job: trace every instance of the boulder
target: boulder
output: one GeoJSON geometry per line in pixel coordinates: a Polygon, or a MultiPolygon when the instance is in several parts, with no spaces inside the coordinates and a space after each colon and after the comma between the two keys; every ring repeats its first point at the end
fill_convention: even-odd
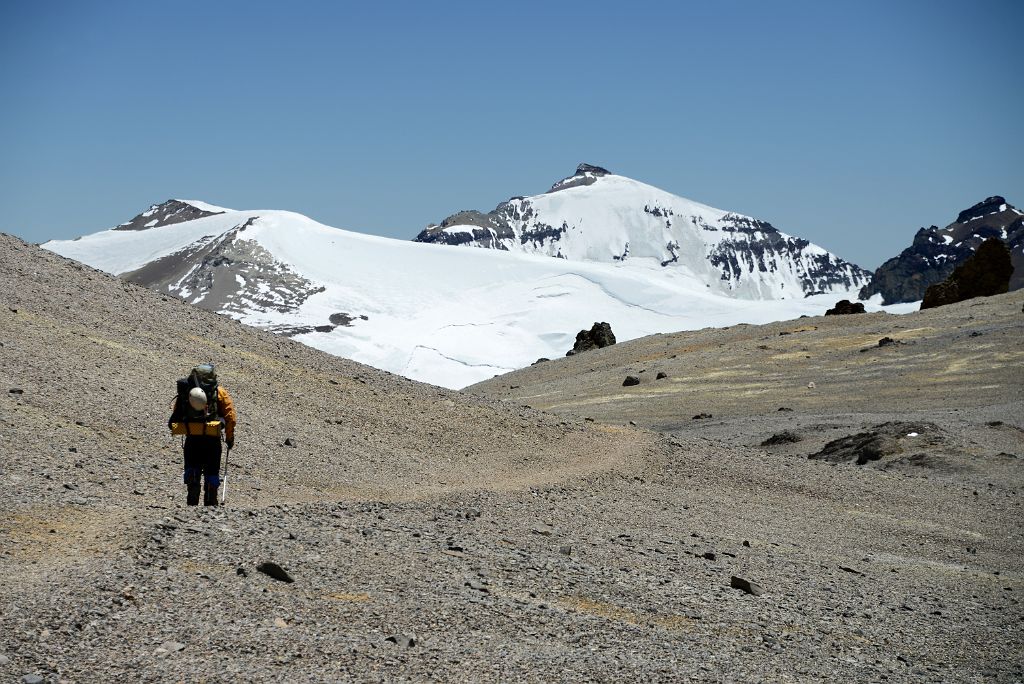
{"type": "Polygon", "coordinates": [[[265,561],[255,568],[260,572],[276,580],[287,583],[292,583],[295,581],[286,570],[276,563],[269,561],[265,561]]]}
{"type": "Polygon", "coordinates": [[[800,435],[789,430],[785,430],[781,432],[774,434],[761,442],[761,446],[772,446],[784,444],[796,443],[802,441],[802,437],[800,435]]]}
{"type": "Polygon", "coordinates": [[[865,305],[861,302],[851,302],[845,299],[837,302],[833,308],[827,310],[824,315],[845,315],[865,313],[865,305]]]}
{"type": "Polygon", "coordinates": [[[955,268],[952,274],[945,280],[929,287],[925,293],[921,306],[922,310],[967,300],[972,298],[1007,293],[1014,268],[1011,261],[1011,254],[1005,243],[998,238],[989,238],[980,245],[974,255],[955,268]]]}
{"type": "Polygon", "coordinates": [[[635,376],[628,376],[623,380],[622,386],[634,386],[640,384],[640,379],[635,376]]]}
{"type": "Polygon", "coordinates": [[[615,336],[610,326],[607,322],[595,322],[590,330],[582,330],[578,332],[573,349],[566,353],[566,356],[571,356],[584,351],[601,348],[615,344],[616,340],[615,336]]]}

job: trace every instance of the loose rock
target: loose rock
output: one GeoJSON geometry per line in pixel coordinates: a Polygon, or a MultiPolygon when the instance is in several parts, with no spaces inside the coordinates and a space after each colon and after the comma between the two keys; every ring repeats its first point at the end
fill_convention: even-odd
{"type": "Polygon", "coordinates": [[[758,596],[762,595],[764,592],[763,588],[757,584],[743,578],[732,576],[730,579],[730,586],[751,595],[758,596]]]}
{"type": "Polygon", "coordinates": [[[268,561],[265,561],[257,566],[257,570],[262,573],[267,575],[276,580],[288,583],[293,583],[294,580],[289,573],[276,563],[268,561]]]}

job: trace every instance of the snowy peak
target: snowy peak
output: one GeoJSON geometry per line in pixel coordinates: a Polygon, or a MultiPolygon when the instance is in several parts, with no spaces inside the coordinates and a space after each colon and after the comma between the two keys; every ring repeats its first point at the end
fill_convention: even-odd
{"type": "Polygon", "coordinates": [[[967,260],[984,241],[990,238],[998,238],[1007,244],[1015,269],[1010,282],[1010,291],[1024,287],[1024,213],[1010,204],[1000,195],[989,197],[958,213],[956,220],[944,228],[933,226],[918,229],[911,245],[897,256],[883,263],[874,273],[870,283],[861,290],[860,296],[863,300],[880,293],[885,304],[921,301],[928,286],[944,281],[958,265],[967,260]]]}
{"type": "Polygon", "coordinates": [[[746,299],[780,299],[857,289],[867,283],[869,273],[802,239],[786,235],[767,222],[743,215],[706,206],[590,164],[580,164],[575,174],[554,184],[546,194],[529,197],[514,197],[487,213],[465,209],[422,231],[415,240],[446,245],[467,246],[543,255],[571,260],[613,263],[658,270],[670,277],[683,277],[714,292],[746,299]]]}
{"type": "Polygon", "coordinates": [[[139,214],[129,221],[118,226],[113,230],[130,231],[137,231],[162,226],[176,224],[222,213],[230,210],[195,201],[171,199],[159,204],[151,205],[147,210],[139,214]]]}

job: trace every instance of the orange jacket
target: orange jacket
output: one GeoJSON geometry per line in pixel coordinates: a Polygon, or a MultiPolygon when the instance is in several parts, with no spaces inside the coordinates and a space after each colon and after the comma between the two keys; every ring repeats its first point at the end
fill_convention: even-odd
{"type": "MultiPolygon", "coordinates": [[[[233,402],[227,390],[222,386],[218,385],[218,409],[219,417],[224,419],[225,438],[229,440],[233,440],[237,417],[233,402]]],[[[169,428],[172,422],[180,421],[179,413],[180,409],[178,403],[179,399],[176,396],[172,403],[172,415],[168,422],[169,428]]],[[[201,430],[198,432],[189,432],[186,434],[203,434],[201,430]]]]}
{"type": "Polygon", "coordinates": [[[219,412],[225,423],[225,436],[227,440],[233,440],[235,427],[237,419],[236,412],[231,398],[226,389],[222,386],[218,386],[218,406],[219,412]]]}

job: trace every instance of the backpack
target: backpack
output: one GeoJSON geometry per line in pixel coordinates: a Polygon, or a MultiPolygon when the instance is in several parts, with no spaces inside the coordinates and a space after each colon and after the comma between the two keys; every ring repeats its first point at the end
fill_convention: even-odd
{"type": "Polygon", "coordinates": [[[206,363],[195,367],[187,378],[177,379],[177,408],[185,422],[203,422],[218,419],[218,385],[216,373],[212,363],[206,363]],[[207,403],[205,410],[199,411],[193,409],[189,400],[189,394],[190,390],[197,387],[201,388],[207,396],[207,403]]]}

